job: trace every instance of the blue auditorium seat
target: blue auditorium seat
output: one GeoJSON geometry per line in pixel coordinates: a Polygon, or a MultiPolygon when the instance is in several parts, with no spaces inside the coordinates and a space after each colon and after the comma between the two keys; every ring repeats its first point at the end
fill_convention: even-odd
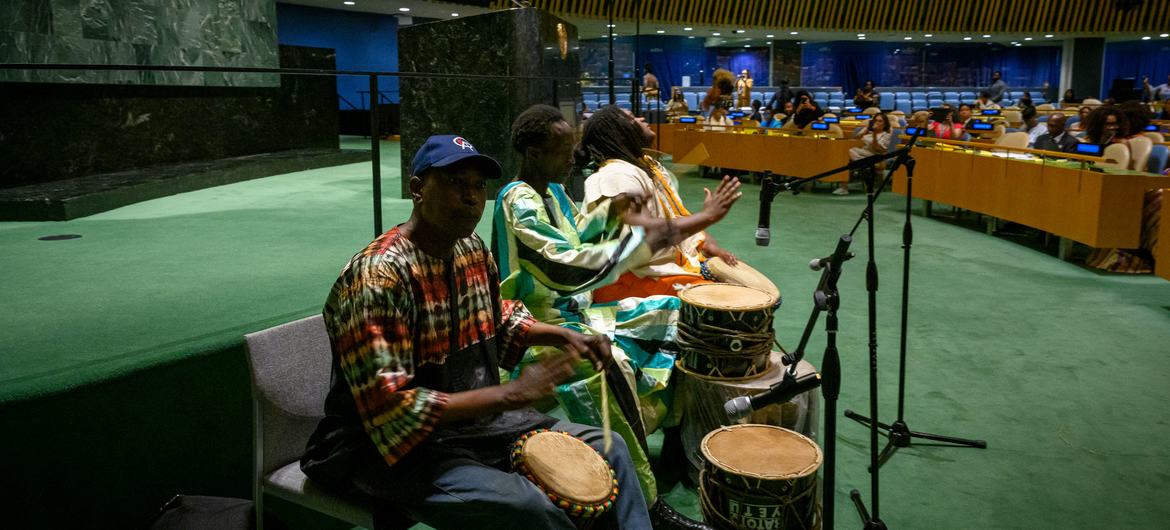
{"type": "Polygon", "coordinates": [[[901,111],[905,114],[908,115],[912,114],[912,109],[910,100],[898,100],[895,104],[894,108],[901,111]]]}
{"type": "Polygon", "coordinates": [[[930,91],[926,93],[926,95],[928,99],[935,99],[933,98],[943,99],[943,93],[938,91],[930,91]]]}
{"type": "Polygon", "coordinates": [[[758,100],[763,104],[767,104],[767,100],[763,98],[765,97],[763,92],[752,92],[751,95],[753,101],[758,100]]]}
{"type": "Polygon", "coordinates": [[[898,100],[910,100],[912,95],[908,92],[901,91],[903,92],[895,92],[895,99],[898,100]]]}
{"type": "Polygon", "coordinates": [[[763,95],[763,99],[761,100],[764,105],[767,105],[775,93],[773,92],[764,92],[763,95]]]}
{"type": "Polygon", "coordinates": [[[941,106],[945,102],[941,96],[928,96],[927,102],[930,108],[936,108],[941,106]]]}
{"type": "Polygon", "coordinates": [[[1067,118],[1065,123],[1066,127],[1067,128],[1080,121],[1080,119],[1079,115],[1072,115],[1067,118]]]}
{"type": "Polygon", "coordinates": [[[685,99],[687,100],[688,106],[690,110],[702,111],[701,106],[702,98],[702,94],[696,92],[693,92],[686,94],[685,99]]]}
{"type": "Polygon", "coordinates": [[[839,93],[830,94],[829,103],[829,107],[843,107],[845,104],[844,96],[839,93]]]}
{"type": "Polygon", "coordinates": [[[623,109],[628,110],[632,110],[632,106],[630,102],[627,100],[623,99],[619,99],[617,103],[618,106],[623,109]]]}
{"type": "Polygon", "coordinates": [[[1154,145],[1149,157],[1148,162],[1147,171],[1160,174],[1166,168],[1170,154],[1170,148],[1164,145],[1154,145]]]}
{"type": "Polygon", "coordinates": [[[960,92],[943,92],[943,100],[956,106],[960,103],[960,92]]]}
{"type": "Polygon", "coordinates": [[[880,92],[879,95],[879,107],[883,109],[890,109],[894,107],[895,100],[895,96],[893,93],[885,92],[880,92]]]}
{"type": "Polygon", "coordinates": [[[960,92],[960,99],[963,104],[964,103],[973,104],[976,100],[976,94],[973,92],[960,92]]]}
{"type": "Polygon", "coordinates": [[[815,100],[825,100],[827,101],[829,97],[829,92],[818,91],[811,94],[815,100]]]}

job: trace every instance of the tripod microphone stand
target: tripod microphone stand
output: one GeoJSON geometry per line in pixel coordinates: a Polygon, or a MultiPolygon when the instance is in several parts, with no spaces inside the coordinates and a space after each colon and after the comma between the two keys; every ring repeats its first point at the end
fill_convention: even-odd
{"type": "MultiPolygon", "coordinates": [[[[846,417],[870,427],[872,433],[875,426],[887,432],[887,443],[881,452],[876,462],[871,462],[871,472],[876,473],[877,468],[884,464],[899,448],[911,446],[914,438],[930,440],[955,445],[982,448],[987,448],[985,440],[974,440],[910,430],[904,418],[909,287],[910,271],[910,258],[913,236],[911,216],[913,176],[915,165],[914,159],[908,156],[908,148],[892,165],[877,194],[881,192],[899,165],[904,165],[907,173],[905,215],[905,222],[903,232],[903,269],[901,301],[900,352],[897,417],[893,424],[887,424],[876,421],[877,415],[876,407],[871,407],[869,418],[848,409],[844,412],[846,417]]],[[[874,288],[876,291],[876,269],[874,270],[874,288]]],[[[870,227],[870,237],[872,242],[872,221],[870,227]]]]}

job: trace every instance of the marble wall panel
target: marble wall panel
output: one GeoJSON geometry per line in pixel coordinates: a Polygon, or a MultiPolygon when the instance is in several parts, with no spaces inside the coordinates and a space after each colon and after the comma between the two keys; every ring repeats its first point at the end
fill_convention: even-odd
{"type": "MultiPolygon", "coordinates": [[[[27,63],[130,64],[166,66],[192,65],[275,68],[279,63],[276,35],[275,0],[0,0],[0,62],[27,63]]],[[[0,71],[0,81],[217,86],[277,86],[280,80],[276,76],[255,74],[209,75],[187,73],[119,72],[13,71],[0,71]]]]}

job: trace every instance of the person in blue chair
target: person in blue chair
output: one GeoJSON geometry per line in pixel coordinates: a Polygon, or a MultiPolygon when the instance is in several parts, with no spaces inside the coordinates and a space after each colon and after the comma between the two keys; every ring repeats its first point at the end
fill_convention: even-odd
{"type": "MultiPolygon", "coordinates": [[[[484,210],[488,180],[501,177],[501,166],[461,136],[441,135],[428,138],[413,158],[408,184],[414,208],[409,219],[385,232],[348,261],[330,291],[323,314],[333,354],[331,387],[325,401],[325,416],[310,439],[300,465],[309,478],[340,494],[365,496],[373,502],[376,527],[388,514],[401,513],[437,529],[576,528],[572,520],[536,484],[510,468],[512,442],[532,430],[547,428],[565,431],[600,451],[604,449],[602,430],[554,419],[530,408],[570,376],[583,358],[599,370],[613,362],[608,339],[538,322],[521,302],[501,299],[497,266],[483,241],[474,232],[484,210]],[[501,385],[499,369],[513,368],[530,346],[550,346],[562,351],[528,367],[515,379],[501,385]]],[[[605,458],[613,468],[618,490],[610,522],[623,528],[652,529],[648,512],[625,442],[615,436],[605,458]]]]}

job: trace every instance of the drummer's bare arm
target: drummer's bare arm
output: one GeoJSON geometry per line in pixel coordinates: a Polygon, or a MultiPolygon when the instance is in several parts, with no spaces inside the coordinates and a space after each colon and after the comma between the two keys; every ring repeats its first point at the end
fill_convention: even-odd
{"type": "Polygon", "coordinates": [[[589,360],[594,366],[599,371],[611,361],[611,345],[608,337],[601,335],[588,335],[563,327],[541,323],[537,323],[532,325],[528,333],[528,346],[542,345],[553,346],[578,357],[589,360]]]}
{"type": "Polygon", "coordinates": [[[646,240],[653,251],[679,244],[685,239],[703,230],[724,218],[734,203],[742,197],[739,180],[726,175],[714,193],[705,188],[706,195],[702,211],[687,216],[671,219],[651,217],[635,206],[627,210],[624,220],[627,224],[643,226],[646,232],[646,240]]]}

